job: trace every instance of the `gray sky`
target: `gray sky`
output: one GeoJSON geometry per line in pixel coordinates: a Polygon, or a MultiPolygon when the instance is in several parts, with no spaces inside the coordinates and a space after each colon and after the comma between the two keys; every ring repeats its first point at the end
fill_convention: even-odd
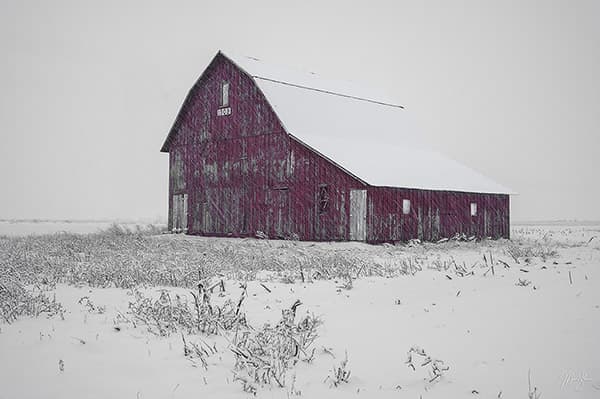
{"type": "Polygon", "coordinates": [[[600,146],[600,1],[372,1],[350,6],[348,1],[248,1],[236,2],[198,1],[1,1],[0,6],[0,88],[0,134],[0,218],[167,218],[168,155],[158,152],[186,93],[219,48],[313,71],[329,77],[360,82],[364,86],[382,87],[391,92],[412,113],[435,148],[520,193],[512,199],[512,220],[553,219],[600,219],[600,146]]]}

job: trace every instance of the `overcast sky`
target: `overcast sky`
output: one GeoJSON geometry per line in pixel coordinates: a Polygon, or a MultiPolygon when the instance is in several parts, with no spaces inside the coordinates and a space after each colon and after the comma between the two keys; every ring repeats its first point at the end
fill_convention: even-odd
{"type": "Polygon", "coordinates": [[[390,91],[411,113],[434,148],[520,193],[511,199],[513,220],[600,219],[600,1],[370,1],[360,2],[338,1],[187,1],[0,1],[0,88],[0,218],[167,218],[168,156],[158,152],[188,90],[219,48],[242,54],[390,91]]]}

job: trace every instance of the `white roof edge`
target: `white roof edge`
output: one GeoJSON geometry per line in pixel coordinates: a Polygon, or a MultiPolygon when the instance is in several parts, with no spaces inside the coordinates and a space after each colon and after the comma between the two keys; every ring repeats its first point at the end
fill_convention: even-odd
{"type": "Polygon", "coordinates": [[[294,135],[294,134],[288,132],[288,135],[294,140],[298,142],[302,145],[306,147],[310,150],[314,152],[345,172],[362,183],[367,186],[372,186],[372,185],[345,168],[334,160],[323,154],[321,152],[294,135]]]}
{"type": "Polygon", "coordinates": [[[507,195],[511,196],[514,195],[518,195],[518,193],[508,190],[508,188],[506,192],[498,191],[488,191],[484,190],[478,191],[472,191],[459,189],[439,188],[434,188],[411,186],[409,187],[403,186],[377,185],[368,185],[372,187],[397,189],[410,190],[432,191],[443,192],[450,192],[470,194],[475,194],[498,195],[507,195]]]}

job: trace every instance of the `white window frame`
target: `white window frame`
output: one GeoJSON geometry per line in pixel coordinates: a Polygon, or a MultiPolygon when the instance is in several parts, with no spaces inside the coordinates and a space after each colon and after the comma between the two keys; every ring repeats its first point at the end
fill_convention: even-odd
{"type": "Polygon", "coordinates": [[[220,106],[223,107],[228,107],[229,105],[229,90],[230,86],[229,82],[224,81],[226,82],[222,82],[221,87],[221,91],[220,106]]]}
{"type": "Polygon", "coordinates": [[[470,206],[470,210],[471,216],[477,216],[477,203],[475,202],[471,202],[470,206]]]}
{"type": "Polygon", "coordinates": [[[411,201],[408,199],[403,199],[402,204],[402,211],[404,215],[410,214],[411,206],[411,201]]]}

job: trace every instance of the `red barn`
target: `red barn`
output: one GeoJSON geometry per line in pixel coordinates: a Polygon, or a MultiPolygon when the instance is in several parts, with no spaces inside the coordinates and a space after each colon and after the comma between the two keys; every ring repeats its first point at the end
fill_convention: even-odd
{"type": "Polygon", "coordinates": [[[509,190],[472,170],[429,149],[421,143],[416,129],[403,107],[351,84],[325,80],[312,73],[301,73],[271,66],[253,58],[228,56],[219,51],[189,92],[161,150],[169,153],[170,163],[168,229],[199,235],[245,237],[262,232],[272,238],[293,238],[303,240],[354,240],[374,243],[401,241],[417,238],[430,241],[462,234],[480,237],[509,237],[509,190]]]}

